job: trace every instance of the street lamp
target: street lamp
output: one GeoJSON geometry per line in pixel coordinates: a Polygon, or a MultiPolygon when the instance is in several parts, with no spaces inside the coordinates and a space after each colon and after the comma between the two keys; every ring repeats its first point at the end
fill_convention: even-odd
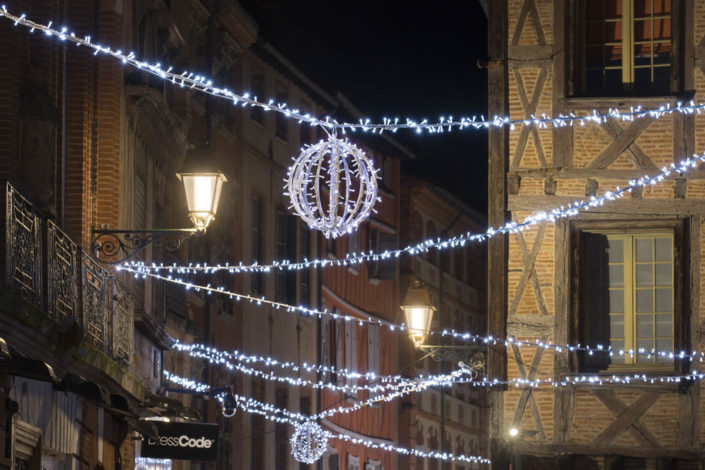
{"type": "Polygon", "coordinates": [[[135,255],[153,242],[162,243],[168,251],[175,251],[188,239],[195,235],[202,235],[215,217],[223,185],[227,180],[224,174],[218,170],[214,153],[203,145],[192,147],[187,153],[182,170],[175,175],[182,182],[186,198],[188,213],[193,226],[188,228],[168,229],[128,230],[93,229],[92,251],[101,261],[111,264],[119,263],[135,255]]]}
{"type": "Polygon", "coordinates": [[[428,290],[420,281],[416,281],[408,289],[404,300],[404,304],[400,306],[405,313],[407,328],[411,341],[416,349],[429,351],[431,358],[437,361],[449,360],[453,362],[462,362],[478,373],[484,371],[485,353],[486,348],[485,344],[455,345],[437,345],[425,344],[429,333],[435,309],[431,302],[428,290]]]}
{"type": "Polygon", "coordinates": [[[208,225],[215,217],[223,184],[227,180],[223,173],[218,171],[213,152],[198,146],[187,153],[182,170],[175,175],[183,183],[189,215],[189,217],[197,230],[205,231],[208,225]]]}
{"type": "Polygon", "coordinates": [[[400,307],[404,312],[410,337],[415,347],[422,347],[429,332],[435,308],[431,303],[429,294],[427,288],[418,280],[408,288],[404,301],[404,305],[400,307]]]}

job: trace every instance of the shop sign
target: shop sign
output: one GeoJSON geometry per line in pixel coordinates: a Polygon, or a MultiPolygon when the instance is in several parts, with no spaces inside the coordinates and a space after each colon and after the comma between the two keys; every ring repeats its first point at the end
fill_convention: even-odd
{"type": "Polygon", "coordinates": [[[215,461],[217,456],[218,432],[218,424],[172,422],[162,422],[154,421],[158,432],[158,436],[147,437],[142,441],[141,456],[145,457],[165,459],[215,461]]]}

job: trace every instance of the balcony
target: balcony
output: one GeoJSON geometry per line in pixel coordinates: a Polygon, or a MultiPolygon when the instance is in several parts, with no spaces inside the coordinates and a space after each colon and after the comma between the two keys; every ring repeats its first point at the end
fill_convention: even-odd
{"type": "Polygon", "coordinates": [[[106,375],[134,396],[141,399],[144,394],[144,385],[133,374],[134,325],[135,301],[128,289],[103,265],[83,250],[51,220],[44,219],[33,205],[7,182],[6,193],[6,227],[5,256],[6,283],[0,287],[0,336],[22,355],[47,362],[58,371],[66,371],[66,366],[70,364],[71,370],[103,383],[106,375]]]}

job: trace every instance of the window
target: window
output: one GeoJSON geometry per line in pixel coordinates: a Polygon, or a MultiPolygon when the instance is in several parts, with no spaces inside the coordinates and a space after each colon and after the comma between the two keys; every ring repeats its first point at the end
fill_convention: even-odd
{"type": "MultiPolygon", "coordinates": [[[[644,231],[596,232],[586,231],[581,234],[580,301],[581,342],[590,346],[609,345],[615,350],[659,350],[672,351],[674,347],[675,302],[676,282],[674,271],[676,256],[674,230],[642,230],[644,231]]],[[[581,359],[581,368],[585,371],[596,371],[620,365],[650,365],[673,362],[665,358],[641,356],[634,357],[614,355],[611,359],[606,354],[584,355],[581,359]]]]}
{"type": "MultiPolygon", "coordinates": [[[[289,119],[282,113],[277,112],[275,115],[275,136],[285,141],[288,139],[288,133],[289,119]]],[[[286,90],[282,87],[278,87],[276,96],[276,100],[277,104],[282,104],[287,103],[288,99],[288,94],[286,90]]]]}
{"type": "Polygon", "coordinates": [[[330,258],[334,259],[337,257],[336,248],[336,239],[334,238],[326,238],[325,242],[326,246],[326,253],[328,258],[330,258]]]}
{"type": "MultiPolygon", "coordinates": [[[[323,317],[321,319],[321,355],[320,359],[321,363],[324,367],[331,367],[335,366],[331,353],[335,350],[335,323],[331,318],[323,317]]],[[[324,372],[322,375],[322,380],[326,380],[328,374],[324,372]]],[[[331,381],[336,382],[335,377],[331,377],[331,381]]]]}
{"type": "MultiPolygon", "coordinates": [[[[375,324],[367,324],[367,372],[373,372],[377,374],[381,373],[380,366],[380,326],[375,324]]],[[[369,393],[369,397],[373,397],[377,395],[377,393],[370,391],[369,393]]]]}
{"type": "MultiPolygon", "coordinates": [[[[262,217],[263,219],[262,208],[262,200],[258,195],[253,195],[251,201],[251,258],[252,262],[262,262],[263,250],[262,217]]],[[[255,272],[250,274],[252,292],[259,295],[263,294],[263,288],[264,280],[262,272],[255,272]]]]}
{"type": "Polygon", "coordinates": [[[368,460],[365,465],[365,470],[382,470],[381,462],[378,460],[374,460],[368,459],[368,460]]]}
{"type": "MultiPolygon", "coordinates": [[[[310,231],[306,224],[302,223],[299,223],[299,262],[303,262],[309,258],[310,250],[310,231]]],[[[299,304],[302,305],[308,306],[310,302],[310,278],[312,270],[308,269],[300,270],[301,276],[300,281],[299,304]]]]}
{"type": "MultiPolygon", "coordinates": [[[[265,467],[265,418],[261,415],[253,413],[250,416],[250,440],[251,470],[257,470],[265,467]]],[[[252,382],[252,394],[255,399],[260,401],[264,400],[264,384],[256,380],[252,382]]]]}
{"type": "MultiPolygon", "coordinates": [[[[349,371],[357,371],[357,321],[344,321],[344,346],[345,368],[349,371]]],[[[346,384],[347,386],[352,387],[357,384],[357,379],[353,377],[347,377],[346,384]]]]}
{"type": "MultiPolygon", "coordinates": [[[[296,261],[297,237],[296,229],[298,224],[296,217],[287,215],[281,211],[277,211],[276,216],[276,245],[275,249],[277,260],[285,260],[296,261]]],[[[296,304],[296,271],[292,270],[276,270],[276,282],[275,293],[277,301],[292,304],[296,304]]]]}
{"type": "MultiPolygon", "coordinates": [[[[259,100],[261,101],[265,101],[264,90],[264,74],[260,71],[253,71],[251,79],[251,94],[259,100]]],[[[250,108],[250,115],[252,120],[262,125],[264,121],[264,109],[258,106],[255,106],[250,108]]]]}
{"type": "Polygon", "coordinates": [[[361,248],[360,247],[360,227],[358,229],[352,232],[347,235],[347,254],[359,253],[361,248]]]}
{"type": "Polygon", "coordinates": [[[347,456],[347,470],[360,470],[360,464],[359,457],[349,454],[347,456]]]}
{"type": "MultiPolygon", "coordinates": [[[[397,239],[396,234],[370,228],[368,231],[368,248],[376,253],[380,253],[396,249],[397,245],[397,239]]],[[[368,275],[370,279],[387,280],[396,278],[396,257],[389,257],[385,259],[372,260],[368,262],[368,275]]]]}
{"type": "MultiPolygon", "coordinates": [[[[334,353],[335,364],[336,371],[340,371],[345,368],[345,357],[344,353],[345,341],[344,320],[340,319],[336,319],[331,324],[331,333],[334,338],[332,345],[334,353]]],[[[336,373],[335,382],[339,385],[345,385],[345,376],[340,373],[336,373]]],[[[334,312],[340,313],[336,309],[334,312]]]]}
{"type": "MultiPolygon", "coordinates": [[[[300,147],[311,143],[312,139],[312,126],[304,122],[299,124],[299,129],[300,135],[299,134],[300,143],[300,147]]],[[[302,103],[302,107],[301,114],[307,114],[307,109],[311,109],[313,107],[308,103],[302,103]]],[[[313,114],[312,112],[308,114],[313,114]]]]}
{"type": "Polygon", "coordinates": [[[578,93],[590,95],[602,95],[630,93],[664,94],[670,92],[670,78],[673,64],[672,59],[671,0],[582,0],[577,13],[579,35],[577,64],[579,72],[577,79],[578,93]]]}
{"type": "MultiPolygon", "coordinates": [[[[275,425],[275,469],[280,470],[286,469],[288,466],[289,448],[288,435],[288,425],[284,423],[278,422],[275,425]]],[[[278,388],[275,392],[275,398],[276,406],[281,409],[287,409],[288,403],[288,393],[286,389],[278,388]]]]}
{"type": "Polygon", "coordinates": [[[382,157],[381,171],[380,178],[381,187],[392,192],[393,188],[393,180],[394,176],[393,169],[393,163],[391,158],[386,158],[382,157]]]}

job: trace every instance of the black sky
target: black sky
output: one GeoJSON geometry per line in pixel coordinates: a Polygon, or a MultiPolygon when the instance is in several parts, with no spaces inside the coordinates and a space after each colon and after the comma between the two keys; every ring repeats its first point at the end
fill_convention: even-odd
{"type": "MultiPolygon", "coordinates": [[[[379,119],[383,116],[437,119],[441,115],[487,114],[487,88],[486,71],[477,68],[477,60],[486,58],[487,29],[485,16],[477,0],[418,1],[384,0],[240,0],[244,7],[260,26],[261,35],[307,75],[329,92],[341,91],[368,117],[379,119]]],[[[449,134],[417,136],[409,130],[396,136],[418,155],[418,162],[404,165],[404,172],[421,174],[444,186],[471,206],[485,213],[487,205],[487,135],[485,131],[466,131],[449,134]]]]}

